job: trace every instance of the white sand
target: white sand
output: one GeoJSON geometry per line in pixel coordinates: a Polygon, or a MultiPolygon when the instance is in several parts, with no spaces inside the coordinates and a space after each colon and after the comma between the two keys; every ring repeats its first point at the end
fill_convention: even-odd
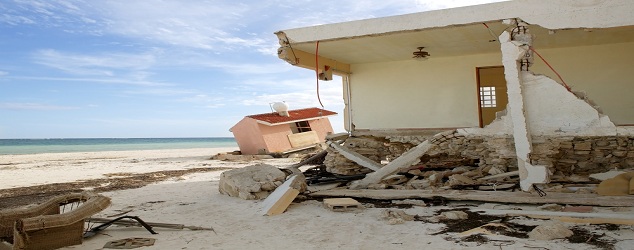
{"type": "MultiPolygon", "coordinates": [[[[143,228],[112,226],[101,233],[88,239],[81,245],[68,247],[64,249],[100,249],[109,241],[134,237],[156,238],[156,245],[139,249],[467,249],[578,249],[595,249],[589,245],[568,243],[564,240],[538,241],[500,236],[488,236],[492,241],[481,245],[471,242],[456,242],[444,239],[456,234],[430,235],[441,230],[445,225],[412,221],[397,225],[389,225],[380,218],[381,208],[367,208],[352,212],[332,212],[316,201],[308,201],[291,205],[284,214],[269,217],[258,214],[261,201],[249,201],[218,194],[218,179],[221,172],[206,172],[188,175],[180,178],[147,186],[143,188],[102,193],[112,199],[112,206],[95,217],[104,217],[128,210],[133,210],[126,215],[134,215],[150,222],[172,223],[215,228],[216,233],[209,231],[198,231],[155,228],[159,235],[152,235],[143,228]]],[[[131,172],[137,173],[161,170],[216,166],[241,167],[261,162],[279,166],[292,164],[299,159],[276,159],[253,162],[233,163],[208,160],[211,155],[221,151],[231,151],[235,149],[198,149],[194,150],[174,150],[49,154],[12,156],[0,156],[0,174],[3,180],[0,189],[46,183],[63,182],[91,178],[102,178],[104,173],[131,172]]],[[[404,210],[409,214],[432,215],[435,210],[448,207],[416,207],[404,210]]],[[[620,239],[634,239],[634,233],[631,229],[614,231],[610,236],[620,239]]]]}

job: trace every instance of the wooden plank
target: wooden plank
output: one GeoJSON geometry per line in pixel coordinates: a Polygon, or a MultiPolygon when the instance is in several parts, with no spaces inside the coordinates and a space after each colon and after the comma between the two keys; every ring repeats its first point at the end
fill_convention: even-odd
{"type": "Polygon", "coordinates": [[[296,186],[293,182],[299,179],[297,175],[293,175],[281,185],[263,201],[261,211],[263,215],[270,215],[268,216],[277,215],[283,213],[291,203],[297,196],[299,193],[299,191],[291,186],[296,186]]]}
{"type": "Polygon", "coordinates": [[[317,133],[314,131],[307,131],[309,132],[305,132],[293,134],[289,134],[288,137],[290,143],[292,148],[295,148],[307,146],[314,144],[319,143],[319,139],[317,133]]]}
{"type": "Polygon", "coordinates": [[[430,199],[434,197],[442,197],[448,200],[463,200],[491,202],[527,204],[545,204],[549,203],[579,205],[606,206],[634,206],[634,196],[602,196],[594,194],[584,194],[562,193],[549,192],[546,196],[541,197],[536,194],[521,192],[493,191],[480,191],[458,190],[443,191],[421,190],[376,190],[364,189],[360,190],[340,189],[335,189],[311,193],[310,196],[317,197],[349,197],[379,199],[412,199],[423,198],[430,199]]]}
{"type": "Polygon", "coordinates": [[[566,222],[575,223],[606,224],[604,223],[627,225],[634,225],[634,214],[612,213],[586,213],[564,212],[540,211],[510,210],[479,209],[470,209],[475,212],[482,212],[489,215],[521,216],[542,219],[555,219],[566,222]]]}

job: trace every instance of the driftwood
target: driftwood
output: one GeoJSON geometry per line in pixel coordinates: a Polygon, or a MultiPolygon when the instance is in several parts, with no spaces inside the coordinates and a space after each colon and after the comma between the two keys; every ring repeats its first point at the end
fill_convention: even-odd
{"type": "Polygon", "coordinates": [[[551,203],[577,205],[610,206],[634,206],[634,196],[602,196],[594,194],[558,193],[550,192],[545,196],[541,197],[536,194],[521,192],[493,191],[475,191],[461,190],[443,191],[421,190],[397,190],[393,189],[387,190],[374,190],[366,189],[360,190],[338,189],[315,192],[308,195],[315,197],[349,197],[379,199],[384,199],[388,200],[395,199],[419,199],[421,198],[430,199],[438,197],[442,197],[448,200],[463,200],[506,203],[529,204],[546,204],[551,203]]]}
{"type": "MultiPolygon", "coordinates": [[[[146,224],[152,227],[156,227],[174,229],[178,229],[201,230],[210,230],[215,232],[214,228],[208,227],[210,228],[195,226],[188,226],[181,224],[158,223],[154,222],[146,222],[146,224]]],[[[139,222],[135,221],[127,220],[121,220],[111,223],[115,225],[140,227],[142,226],[139,222]]],[[[111,219],[103,218],[89,218],[85,221],[92,223],[106,223],[112,221],[111,219]]]]}

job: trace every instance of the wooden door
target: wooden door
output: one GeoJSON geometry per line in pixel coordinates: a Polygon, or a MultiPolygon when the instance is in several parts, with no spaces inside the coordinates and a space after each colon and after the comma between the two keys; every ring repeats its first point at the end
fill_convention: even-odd
{"type": "Polygon", "coordinates": [[[480,127],[483,127],[491,123],[496,117],[496,113],[505,109],[508,102],[508,99],[506,83],[504,75],[504,70],[503,66],[497,66],[493,67],[478,67],[476,71],[477,73],[478,95],[480,119],[480,127]]]}

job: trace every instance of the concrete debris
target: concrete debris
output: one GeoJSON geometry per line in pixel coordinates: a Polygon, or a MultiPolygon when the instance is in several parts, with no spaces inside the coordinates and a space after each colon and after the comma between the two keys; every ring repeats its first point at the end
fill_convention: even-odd
{"type": "Polygon", "coordinates": [[[622,171],[615,170],[611,170],[607,172],[593,174],[589,175],[590,178],[595,180],[604,181],[615,177],[626,172],[622,171]]]}
{"type": "MultiPolygon", "coordinates": [[[[238,197],[247,200],[264,199],[279,186],[284,182],[287,176],[283,171],[273,166],[265,164],[258,164],[242,168],[229,170],[222,173],[219,182],[219,192],[234,197],[238,197]]],[[[301,192],[305,191],[305,188],[299,191],[301,192]]]]}
{"type": "Polygon", "coordinates": [[[447,212],[442,212],[439,216],[442,218],[449,220],[464,220],[468,218],[468,214],[462,211],[445,211],[447,212]]]}
{"type": "Polygon", "coordinates": [[[398,185],[404,183],[408,181],[408,179],[406,176],[400,175],[393,175],[386,177],[382,182],[388,185],[398,185]]]}
{"type": "Polygon", "coordinates": [[[535,227],[532,231],[528,233],[530,239],[539,240],[546,240],[561,239],[569,237],[573,235],[574,233],[561,223],[551,223],[553,224],[542,225],[535,227]]]}
{"type": "Polygon", "coordinates": [[[406,221],[411,221],[415,219],[414,215],[410,215],[401,210],[395,209],[386,209],[381,211],[381,219],[386,220],[388,224],[393,225],[398,224],[402,224],[406,221]]]}
{"type": "Polygon", "coordinates": [[[536,208],[545,211],[552,211],[557,212],[562,211],[564,207],[558,204],[545,204],[536,208]]]}
{"type": "Polygon", "coordinates": [[[392,200],[392,204],[399,205],[411,205],[425,207],[428,205],[423,200],[407,199],[406,199],[404,200],[392,200]]]}

